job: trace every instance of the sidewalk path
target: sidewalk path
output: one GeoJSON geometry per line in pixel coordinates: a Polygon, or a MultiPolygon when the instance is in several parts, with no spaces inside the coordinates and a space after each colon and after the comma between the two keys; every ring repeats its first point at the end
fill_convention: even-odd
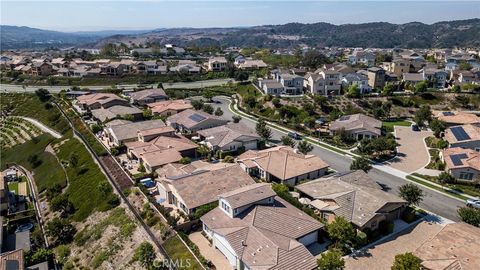
{"type": "Polygon", "coordinates": [[[21,117],[21,118],[30,122],[42,130],[42,131],[50,134],[57,139],[62,137],[62,135],[56,131],[48,127],[42,123],[35,119],[27,117],[21,117]]]}

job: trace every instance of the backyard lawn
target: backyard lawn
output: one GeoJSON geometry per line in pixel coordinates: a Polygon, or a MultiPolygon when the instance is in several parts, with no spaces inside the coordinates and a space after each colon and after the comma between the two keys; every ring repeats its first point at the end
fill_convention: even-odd
{"type": "Polygon", "coordinates": [[[394,130],[394,126],[411,126],[412,123],[404,120],[399,120],[401,121],[384,121],[382,122],[382,126],[384,127],[387,132],[393,132],[394,130]]]}
{"type": "Polygon", "coordinates": [[[178,266],[179,269],[201,269],[201,266],[192,254],[188,249],[181,241],[178,236],[174,236],[165,241],[163,245],[167,253],[173,261],[183,262],[183,264],[178,266]]]}

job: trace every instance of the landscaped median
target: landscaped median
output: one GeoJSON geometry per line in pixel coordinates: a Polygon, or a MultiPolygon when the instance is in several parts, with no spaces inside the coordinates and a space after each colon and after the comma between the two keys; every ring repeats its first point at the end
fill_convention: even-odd
{"type": "Polygon", "coordinates": [[[406,178],[419,184],[438,191],[442,192],[451,197],[453,197],[461,200],[465,200],[469,198],[463,195],[459,192],[448,188],[444,188],[424,178],[417,176],[411,175],[407,175],[406,178]]]}

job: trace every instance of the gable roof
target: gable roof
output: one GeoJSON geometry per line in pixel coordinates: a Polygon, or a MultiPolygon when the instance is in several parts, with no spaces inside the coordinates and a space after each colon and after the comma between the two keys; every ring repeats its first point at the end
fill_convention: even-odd
{"type": "Polygon", "coordinates": [[[104,104],[110,102],[110,101],[115,100],[125,101],[125,100],[114,94],[110,93],[90,93],[92,94],[83,95],[76,98],[79,104],[91,105],[98,102],[100,104],[104,104]]]}
{"type": "Polygon", "coordinates": [[[347,131],[352,131],[361,129],[366,130],[375,134],[381,135],[381,130],[382,122],[372,117],[362,114],[355,114],[343,116],[331,123],[329,129],[333,131],[338,131],[336,130],[344,129],[347,131]]]}
{"type": "Polygon", "coordinates": [[[191,209],[213,202],[218,200],[218,195],[228,192],[247,185],[254,184],[255,182],[238,164],[229,164],[232,166],[225,167],[210,171],[202,170],[186,175],[174,176],[162,178],[160,181],[165,181],[174,187],[187,207],[191,209]]]}
{"type": "Polygon", "coordinates": [[[228,216],[218,207],[201,217],[201,221],[211,229],[225,238],[235,251],[236,255],[240,257],[251,269],[312,269],[316,267],[315,259],[305,247],[300,243],[296,239],[316,231],[323,227],[321,223],[301,211],[279,197],[275,197],[272,205],[254,205],[232,219],[228,216]]]}
{"type": "Polygon", "coordinates": [[[112,119],[121,116],[137,114],[141,114],[142,112],[141,110],[136,107],[131,106],[115,105],[107,108],[103,108],[95,109],[91,111],[92,115],[97,119],[103,122],[109,119],[112,119]]]}
{"type": "Polygon", "coordinates": [[[19,270],[23,270],[25,269],[24,264],[24,253],[23,249],[18,249],[13,251],[2,253],[0,256],[0,270],[8,270],[12,269],[19,270]]]}
{"type": "Polygon", "coordinates": [[[341,216],[359,227],[363,226],[369,221],[384,207],[390,203],[406,203],[404,200],[395,195],[382,191],[379,185],[372,179],[362,171],[355,171],[344,173],[336,174],[330,177],[319,179],[301,184],[295,187],[301,192],[314,199],[311,205],[320,210],[332,212],[339,216],[341,216]]]}
{"type": "Polygon", "coordinates": [[[253,161],[258,166],[272,175],[280,179],[284,180],[315,171],[328,168],[330,166],[317,156],[313,155],[304,155],[296,152],[293,148],[285,146],[278,146],[272,148],[258,151],[250,150],[244,153],[237,158],[238,163],[239,162],[245,163],[249,161],[253,161]]]}
{"type": "Polygon", "coordinates": [[[155,119],[157,120],[152,120],[137,122],[130,123],[117,125],[108,128],[110,134],[120,141],[130,139],[137,138],[138,134],[137,132],[154,128],[161,127],[165,126],[165,123],[160,119],[155,119]]]}
{"type": "Polygon", "coordinates": [[[176,114],[175,114],[171,116],[166,120],[170,122],[171,123],[173,123],[181,125],[187,128],[192,128],[201,123],[208,120],[214,120],[221,121],[227,123],[227,120],[225,120],[219,117],[212,115],[206,113],[201,111],[197,111],[190,109],[188,109],[176,114]]]}
{"type": "Polygon", "coordinates": [[[151,108],[153,114],[154,113],[159,113],[159,114],[169,110],[179,111],[188,109],[192,109],[193,107],[190,102],[188,102],[185,100],[164,100],[166,101],[161,101],[153,103],[148,104],[147,106],[151,108]]]}
{"type": "Polygon", "coordinates": [[[229,123],[229,124],[199,131],[198,134],[206,138],[205,140],[214,146],[222,147],[231,143],[234,141],[246,141],[259,140],[260,138],[255,131],[251,129],[242,123],[229,123]]]}
{"type": "Polygon", "coordinates": [[[445,162],[447,166],[447,168],[451,169],[466,168],[471,168],[480,171],[480,153],[474,150],[457,147],[449,148],[443,150],[442,155],[445,162]]]}
{"type": "Polygon", "coordinates": [[[240,188],[220,195],[219,197],[223,198],[229,203],[232,208],[236,208],[250,204],[276,195],[276,193],[271,189],[270,184],[266,183],[256,183],[251,185],[240,188]]]}
{"type": "Polygon", "coordinates": [[[151,89],[147,89],[131,93],[129,97],[133,100],[140,100],[150,98],[159,98],[157,97],[165,98],[166,100],[167,96],[164,90],[160,88],[155,88],[151,89]]]}
{"type": "Polygon", "coordinates": [[[454,126],[450,127],[445,130],[445,136],[444,134],[445,140],[446,140],[450,143],[464,142],[480,140],[480,124],[465,124],[467,125],[454,126]]]}
{"type": "Polygon", "coordinates": [[[469,124],[480,123],[480,117],[474,114],[470,113],[463,112],[457,111],[434,111],[433,113],[436,118],[441,121],[452,124],[469,124]]]}

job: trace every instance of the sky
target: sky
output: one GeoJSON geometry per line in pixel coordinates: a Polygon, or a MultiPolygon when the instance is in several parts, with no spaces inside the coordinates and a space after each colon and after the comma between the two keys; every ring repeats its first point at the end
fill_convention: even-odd
{"type": "Polygon", "coordinates": [[[335,24],[360,23],[381,21],[395,23],[403,23],[417,21],[431,24],[438,21],[480,18],[480,1],[397,1],[386,0],[382,1],[342,1],[249,1],[245,0],[239,1],[220,0],[214,1],[162,1],[158,0],[142,1],[112,1],[92,1],[80,0],[46,1],[0,0],[1,10],[0,24],[26,26],[52,30],[65,31],[126,30],[132,30],[183,27],[224,27],[247,26],[274,24],[283,24],[291,22],[311,23],[318,22],[326,22],[335,24]]]}

